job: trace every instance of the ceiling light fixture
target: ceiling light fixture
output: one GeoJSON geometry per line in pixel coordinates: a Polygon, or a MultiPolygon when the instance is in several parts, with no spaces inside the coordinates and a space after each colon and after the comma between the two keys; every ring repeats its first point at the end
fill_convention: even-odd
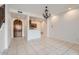
{"type": "Polygon", "coordinates": [[[24,13],[20,10],[18,10],[18,13],[24,13]]]}
{"type": "Polygon", "coordinates": [[[49,7],[45,6],[45,10],[43,14],[43,17],[47,20],[51,15],[48,10],[48,8],[49,7]]]}
{"type": "Polygon", "coordinates": [[[17,11],[18,15],[15,17],[18,19],[20,19],[23,12],[20,10],[17,11]]]}

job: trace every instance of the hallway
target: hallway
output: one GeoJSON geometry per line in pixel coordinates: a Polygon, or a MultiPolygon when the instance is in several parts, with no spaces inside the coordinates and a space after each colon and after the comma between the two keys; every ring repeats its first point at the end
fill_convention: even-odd
{"type": "Polygon", "coordinates": [[[63,42],[65,41],[54,39],[56,38],[42,40],[38,39],[29,41],[24,40],[26,39],[20,38],[16,38],[12,40],[10,46],[8,50],[3,52],[3,55],[68,55],[79,54],[79,47],[78,49],[79,45],[77,44],[70,43],[68,42],[63,42]]]}

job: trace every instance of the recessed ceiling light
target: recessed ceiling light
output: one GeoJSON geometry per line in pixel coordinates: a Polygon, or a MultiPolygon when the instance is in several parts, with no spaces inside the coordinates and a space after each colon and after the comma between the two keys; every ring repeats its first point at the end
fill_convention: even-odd
{"type": "Polygon", "coordinates": [[[73,8],[68,8],[68,10],[71,10],[73,8]]]}

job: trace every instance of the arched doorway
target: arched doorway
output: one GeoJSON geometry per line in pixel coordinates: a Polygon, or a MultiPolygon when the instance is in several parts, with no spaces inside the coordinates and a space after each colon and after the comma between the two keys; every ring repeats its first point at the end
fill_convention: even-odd
{"type": "Polygon", "coordinates": [[[22,21],[17,19],[15,21],[14,19],[13,28],[13,32],[14,34],[13,33],[14,37],[22,37],[22,21]]]}

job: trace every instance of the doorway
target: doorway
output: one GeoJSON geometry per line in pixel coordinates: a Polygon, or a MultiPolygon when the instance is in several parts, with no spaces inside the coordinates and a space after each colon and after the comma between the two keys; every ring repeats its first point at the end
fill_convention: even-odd
{"type": "Polygon", "coordinates": [[[22,37],[22,21],[17,19],[15,20],[14,21],[13,26],[14,24],[13,29],[13,31],[14,35],[13,33],[14,37],[22,37]]]}

